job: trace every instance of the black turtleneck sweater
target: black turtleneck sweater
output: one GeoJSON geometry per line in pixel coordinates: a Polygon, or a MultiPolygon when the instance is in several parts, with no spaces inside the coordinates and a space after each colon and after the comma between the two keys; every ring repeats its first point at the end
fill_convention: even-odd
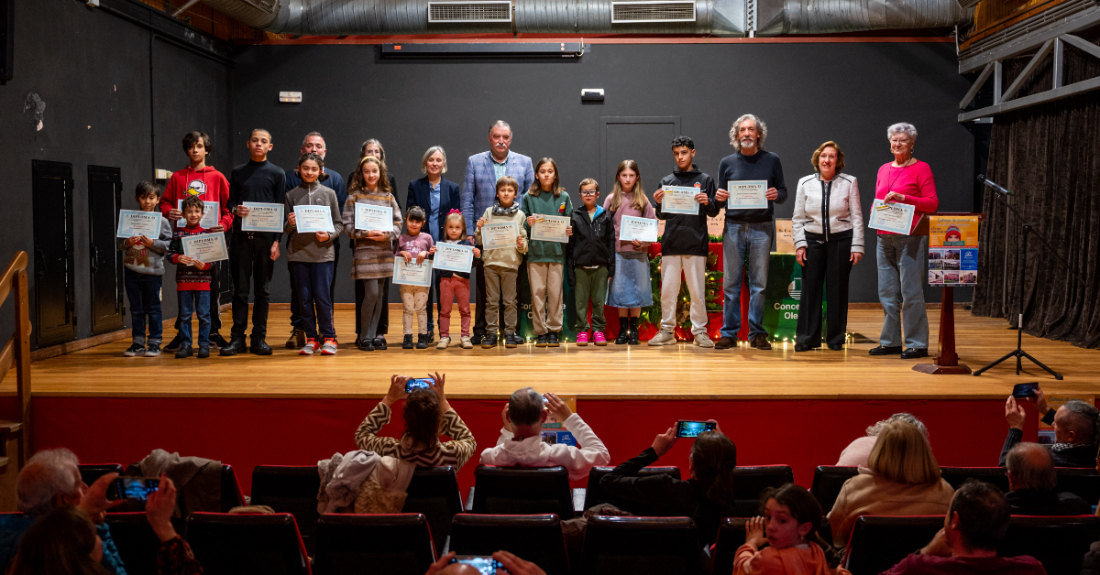
{"type": "MultiPolygon", "coordinates": [[[[246,163],[236,167],[232,170],[229,180],[230,188],[227,208],[235,213],[236,208],[246,202],[272,203],[285,204],[285,176],[283,170],[268,161],[258,162],[250,160],[246,163]]],[[[270,237],[273,242],[279,241],[282,233],[256,232],[270,237]]],[[[242,218],[234,218],[234,233],[241,233],[242,218]]]]}

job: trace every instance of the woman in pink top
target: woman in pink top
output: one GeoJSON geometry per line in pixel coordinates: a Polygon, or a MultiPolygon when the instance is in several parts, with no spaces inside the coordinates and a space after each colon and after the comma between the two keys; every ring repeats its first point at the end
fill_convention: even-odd
{"type": "Polygon", "coordinates": [[[899,123],[888,128],[888,137],[894,161],[883,165],[878,171],[875,198],[889,202],[909,204],[915,206],[915,212],[909,235],[879,231],[877,238],[878,289],[885,316],[878,346],[868,352],[875,356],[898,354],[904,359],[927,357],[929,331],[923,292],[927,246],[927,236],[912,234],[922,217],[937,210],[938,202],[933,175],[929,165],[912,157],[917,133],[916,127],[907,123],[899,123]]]}

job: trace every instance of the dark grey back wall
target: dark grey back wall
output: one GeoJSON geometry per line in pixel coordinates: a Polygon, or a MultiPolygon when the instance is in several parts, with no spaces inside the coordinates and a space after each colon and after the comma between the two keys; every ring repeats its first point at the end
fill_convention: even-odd
{"type": "MultiPolygon", "coordinates": [[[[77,338],[88,337],[91,325],[87,166],[96,165],[121,168],[123,207],[136,210],[132,192],[138,180],[154,178],[154,168],[180,169],[187,163],[179,142],[186,131],[197,129],[209,132],[217,143],[228,142],[230,103],[228,67],[200,57],[160,40],[151,40],[149,31],[75,0],[16,0],[15,55],[15,79],[0,88],[0,131],[5,135],[0,154],[0,171],[5,177],[0,214],[0,265],[6,266],[8,259],[21,249],[33,254],[32,160],[71,162],[75,187],[74,213],[77,338]],[[32,92],[46,102],[42,130],[38,130],[30,114],[24,111],[24,100],[32,92]],[[150,110],[150,90],[155,94],[155,123],[150,110]],[[155,167],[151,153],[154,142],[157,156],[155,167]],[[151,123],[156,129],[155,141],[151,133],[151,123]]],[[[165,318],[176,316],[176,301],[171,269],[164,281],[163,304],[165,318]]],[[[0,341],[6,341],[13,327],[10,303],[0,310],[0,341]]],[[[220,167],[229,164],[229,154],[216,153],[210,160],[220,167]]]]}
{"type": "MultiPolygon", "coordinates": [[[[579,204],[575,186],[583,177],[596,177],[605,192],[610,190],[615,165],[625,157],[607,158],[608,173],[601,173],[601,118],[615,116],[677,116],[683,133],[695,139],[699,168],[713,175],[721,158],[731,153],[728,134],[732,122],[746,111],[761,116],[769,127],[766,149],[781,155],[791,196],[777,211],[777,217],[791,217],[796,181],[813,171],[808,159],[819,143],[835,139],[846,152],[847,172],[858,177],[864,206],[870,206],[877,167],[890,160],[885,128],[899,120],[916,124],[920,134],[914,154],[934,167],[942,211],[966,211],[972,203],[972,136],[956,122],[956,105],[970,85],[957,74],[955,51],[950,43],[847,43],[743,44],[596,45],[581,60],[383,60],[377,46],[260,46],[243,49],[233,74],[234,162],[246,162],[245,140],[254,126],[271,130],[276,146],[269,158],[284,168],[293,167],[303,135],[315,129],[327,137],[328,166],[346,175],[354,168],[361,142],[376,137],[385,145],[389,167],[398,180],[398,202],[404,206],[408,181],[419,177],[423,151],[436,143],[448,150],[449,179],[461,184],[467,157],[488,149],[486,135],[493,120],[504,119],[514,128],[513,150],[534,157],[553,156],[561,169],[562,182],[579,204]],[[581,88],[604,88],[607,100],[602,104],[581,104],[581,88]],[[281,105],[275,101],[280,90],[303,91],[302,105],[281,105]]],[[[851,300],[857,302],[878,301],[873,240],[867,258],[853,271],[851,300]]],[[[337,277],[337,301],[352,302],[349,250],[344,249],[337,277]]],[[[670,151],[664,164],[640,166],[648,193],[674,166],[670,151]]],[[[286,266],[279,264],[272,287],[273,301],[289,301],[286,266]]],[[[668,141],[639,141],[637,156],[660,157],[668,141]]],[[[938,290],[928,290],[929,301],[939,301],[938,290]]]]}

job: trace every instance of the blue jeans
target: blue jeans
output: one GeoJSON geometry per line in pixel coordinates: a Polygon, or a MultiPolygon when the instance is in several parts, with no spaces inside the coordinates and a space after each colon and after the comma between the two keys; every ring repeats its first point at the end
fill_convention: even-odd
{"type": "Polygon", "coordinates": [[[750,339],[758,335],[767,335],[762,324],[764,312],[765,294],[771,249],[774,232],[774,223],[770,221],[749,223],[729,221],[723,236],[724,275],[723,280],[723,325],[720,332],[721,336],[736,339],[741,326],[741,304],[742,268],[747,259],[748,280],[750,292],[749,315],[750,339]]]}
{"type": "Polygon", "coordinates": [[[903,345],[907,348],[928,349],[929,330],[923,291],[925,280],[925,265],[927,249],[927,236],[878,234],[876,247],[879,298],[884,310],[884,322],[879,341],[881,346],[895,347],[903,345]],[[904,341],[902,337],[902,328],[904,328],[904,341]]]}
{"type": "Polygon", "coordinates": [[[317,263],[295,262],[291,269],[294,276],[294,285],[297,292],[300,307],[299,311],[303,329],[307,337],[316,340],[320,338],[336,338],[334,323],[331,291],[334,279],[335,261],[317,263]]]}
{"type": "Polygon", "coordinates": [[[209,347],[209,340],[211,328],[211,303],[210,291],[187,290],[177,292],[179,308],[179,334],[183,337],[182,345],[192,346],[192,326],[191,322],[192,314],[197,314],[199,323],[198,345],[200,349],[209,347]]]}
{"type": "Polygon", "coordinates": [[[156,275],[142,274],[126,268],[124,272],[124,283],[132,314],[132,335],[133,343],[140,345],[150,344],[161,345],[163,325],[160,296],[163,277],[156,275]],[[146,329],[148,325],[148,339],[146,339],[146,329]]]}

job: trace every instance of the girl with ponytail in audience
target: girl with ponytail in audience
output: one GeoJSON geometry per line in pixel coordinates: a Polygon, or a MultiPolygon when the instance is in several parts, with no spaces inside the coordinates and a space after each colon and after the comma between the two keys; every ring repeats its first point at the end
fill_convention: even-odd
{"type": "Polygon", "coordinates": [[[746,525],[746,543],[736,550],[733,575],[829,575],[836,572],[837,559],[831,545],[823,539],[819,531],[823,515],[819,503],[806,489],[794,484],[787,484],[777,489],[768,489],[761,499],[761,516],[750,519],[746,525]]]}
{"type": "Polygon", "coordinates": [[[701,549],[715,542],[721,518],[734,515],[733,471],[736,466],[736,448],[732,440],[722,433],[715,422],[716,430],[701,433],[694,441],[688,463],[690,478],[683,481],[668,474],[638,476],[641,469],[654,463],[672,448],[677,439],[674,426],[657,436],[652,445],[635,458],[621,464],[601,479],[600,485],[610,503],[635,515],[672,516],[691,516],[695,521],[701,549]]]}

